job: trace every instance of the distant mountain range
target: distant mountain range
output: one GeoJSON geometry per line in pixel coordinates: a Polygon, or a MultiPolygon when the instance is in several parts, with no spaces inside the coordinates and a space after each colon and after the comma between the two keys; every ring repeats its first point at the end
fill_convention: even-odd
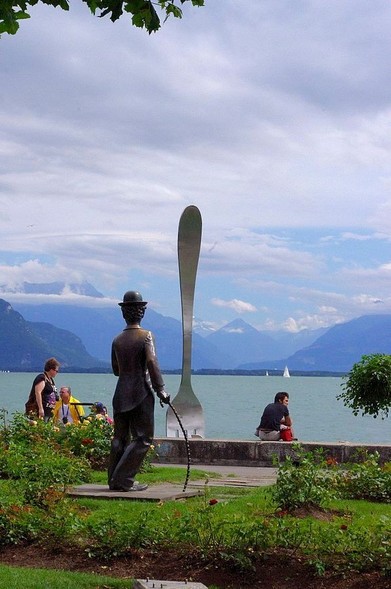
{"type": "Polygon", "coordinates": [[[298,351],[287,359],[286,363],[294,369],[299,370],[330,370],[343,372],[350,369],[354,363],[359,361],[362,355],[376,353],[391,354],[391,315],[371,315],[363,316],[345,323],[337,325],[331,328],[308,347],[298,351]]]}
{"type": "MultiPolygon", "coordinates": [[[[21,314],[32,322],[39,322],[43,320],[58,327],[65,328],[79,336],[89,353],[107,363],[110,363],[111,343],[116,335],[123,330],[125,324],[119,307],[113,308],[89,308],[70,305],[52,304],[34,305],[18,304],[17,307],[21,314]]],[[[148,307],[141,326],[154,332],[160,365],[163,370],[175,370],[182,367],[182,327],[180,322],[175,319],[157,313],[148,307]]],[[[226,359],[226,355],[200,336],[193,333],[193,360],[192,364],[194,369],[207,368],[215,369],[228,367],[232,365],[231,359],[226,359]]]]}
{"type": "Polygon", "coordinates": [[[288,365],[291,370],[304,371],[323,371],[344,372],[349,371],[353,364],[359,361],[363,355],[377,353],[391,354],[391,315],[368,315],[334,326],[308,346],[298,351],[292,355],[277,362],[265,362],[245,363],[237,367],[244,370],[280,369],[282,365],[288,365]]]}
{"type": "MultiPolygon", "coordinates": [[[[193,334],[193,347],[192,368],[197,371],[281,370],[288,364],[290,371],[319,372],[347,372],[363,355],[377,352],[391,354],[391,315],[369,315],[326,329],[311,331],[307,330],[294,334],[286,332],[261,332],[241,319],[235,320],[215,332],[209,332],[203,337],[195,330],[193,334]]],[[[57,303],[36,305],[15,303],[15,308],[0,298],[0,369],[41,369],[45,358],[55,355],[66,366],[84,370],[101,369],[110,369],[110,350],[113,337],[125,327],[119,307],[93,307],[89,307],[57,303]]],[[[182,327],[180,321],[157,313],[148,307],[142,326],[154,332],[160,364],[163,371],[175,371],[182,367],[182,327]]],[[[88,283],[81,285],[67,285],[56,283],[52,285],[44,285],[45,294],[61,293],[68,289],[96,298],[104,297],[88,283]]],[[[40,292],[39,285],[27,285],[26,292],[40,292]]]]}
{"type": "Polygon", "coordinates": [[[79,369],[104,368],[106,364],[89,354],[79,337],[69,331],[55,327],[48,323],[38,322],[34,323],[27,321],[4,300],[0,298],[0,370],[23,371],[42,370],[46,359],[53,356],[57,358],[64,368],[75,368],[79,369]]]}
{"type": "Polygon", "coordinates": [[[281,358],[287,357],[304,347],[309,345],[313,342],[321,335],[325,333],[326,329],[313,330],[314,331],[304,330],[296,334],[285,332],[263,332],[256,329],[241,319],[236,319],[218,330],[207,335],[206,340],[211,343],[226,354],[231,360],[231,367],[237,368],[243,364],[264,362],[269,363],[273,360],[281,361],[281,358]]]}

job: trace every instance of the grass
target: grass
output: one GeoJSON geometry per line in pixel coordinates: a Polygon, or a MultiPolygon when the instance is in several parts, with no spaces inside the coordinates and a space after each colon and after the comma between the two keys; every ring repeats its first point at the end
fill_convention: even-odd
{"type": "MultiPolygon", "coordinates": [[[[390,465],[379,466],[379,454],[363,454],[358,462],[344,470],[329,456],[320,451],[306,453],[298,443],[295,447],[295,460],[289,457],[278,466],[276,484],[269,487],[243,488],[230,485],[215,473],[191,468],[190,483],[197,480],[202,494],[185,500],[158,503],[121,500],[74,499],[64,495],[65,487],[87,481],[107,485],[107,472],[92,472],[87,459],[77,457],[87,449],[97,465],[104,458],[103,451],[107,445],[107,432],[97,423],[90,423],[89,432],[72,430],[72,452],[56,438],[54,430],[43,422],[33,427],[20,415],[10,428],[1,429],[0,479],[0,545],[11,544],[22,551],[25,543],[55,551],[63,547],[90,557],[92,563],[105,562],[146,549],[145,556],[151,553],[164,556],[164,550],[171,549],[174,560],[189,549],[200,563],[216,563],[216,558],[220,558],[220,565],[238,571],[252,570],[260,558],[270,555],[281,554],[313,565],[320,574],[328,569],[347,574],[351,571],[376,571],[385,575],[391,573],[391,520],[390,465]],[[47,452],[52,445],[55,452],[47,452]],[[368,497],[380,503],[369,502],[368,497]]],[[[39,572],[39,582],[30,574],[12,569],[12,574],[26,575],[27,579],[0,579],[0,587],[55,587],[53,577],[65,584],[69,573],[39,572]]],[[[151,485],[174,483],[183,487],[187,468],[157,465],[137,478],[151,485]]],[[[102,581],[99,574],[92,587],[132,586],[122,581],[102,581]]],[[[98,573],[110,572],[95,564],[98,573]]],[[[9,570],[2,569],[4,577],[11,574],[9,570]]],[[[70,585],[59,586],[75,586],[73,577],[70,585]]]]}
{"type": "MultiPolygon", "coordinates": [[[[217,479],[222,477],[219,473],[208,472],[197,469],[191,469],[190,481],[206,481],[203,490],[206,496],[174,502],[168,502],[163,505],[151,503],[123,500],[119,499],[115,501],[101,499],[97,502],[95,499],[83,498],[78,499],[79,504],[90,510],[92,519],[102,519],[110,517],[117,517],[125,521],[130,521],[138,518],[141,512],[148,511],[157,515],[158,513],[183,512],[197,510],[208,501],[215,498],[220,502],[225,504],[226,512],[236,511],[237,507],[229,505],[230,500],[246,497],[255,489],[226,486],[208,486],[209,478],[217,479]]],[[[161,467],[155,466],[151,472],[140,474],[137,479],[152,486],[163,483],[170,483],[183,484],[187,469],[179,467],[161,467]]],[[[258,500],[261,500],[264,509],[266,509],[266,503],[270,501],[270,494],[267,487],[256,488],[258,500]]],[[[92,482],[96,484],[107,484],[107,476],[105,472],[94,472],[92,482]]],[[[245,510],[246,500],[244,505],[239,508],[245,510]]]]}
{"type": "MultiPolygon", "coordinates": [[[[150,485],[164,483],[169,483],[184,484],[186,473],[186,468],[179,467],[164,467],[154,466],[151,471],[137,475],[137,480],[150,485]]],[[[201,480],[206,480],[209,478],[221,478],[220,473],[208,472],[197,469],[191,468],[190,473],[190,481],[201,480]]],[[[92,476],[92,483],[99,484],[107,484],[107,473],[104,471],[93,471],[92,476]]]]}
{"type": "Polygon", "coordinates": [[[90,574],[41,569],[35,569],[6,566],[0,565],[0,587],[7,587],[7,589],[75,589],[76,586],[79,589],[131,589],[134,581],[117,579],[106,576],[90,574]]]}
{"type": "MultiPolygon", "coordinates": [[[[205,558],[221,552],[243,564],[246,560],[250,563],[252,554],[280,549],[293,555],[301,554],[322,571],[329,567],[341,570],[389,570],[391,504],[370,502],[363,500],[330,500],[325,506],[333,511],[333,518],[320,520],[312,516],[298,517],[277,509],[271,487],[242,488],[226,486],[209,486],[209,478],[218,479],[218,474],[192,469],[191,480],[205,480],[204,495],[181,501],[157,503],[83,498],[73,499],[67,498],[61,512],[54,512],[43,529],[46,543],[74,542],[90,556],[106,559],[124,554],[132,547],[139,548],[154,546],[158,549],[170,546],[174,549],[180,545],[196,547],[205,558]],[[46,530],[51,520],[54,524],[52,537],[46,530]],[[64,520],[64,510],[69,516],[64,520]]],[[[151,485],[167,482],[183,483],[187,468],[155,466],[151,472],[140,475],[139,479],[151,485]]],[[[98,585],[79,585],[29,584],[22,582],[12,585],[13,581],[3,581],[0,573],[0,587],[5,586],[9,589],[18,586],[39,588],[44,587],[131,587],[131,584],[113,584],[116,580],[98,585]]],[[[4,507],[13,481],[0,481],[0,494],[4,507]]],[[[106,472],[93,472],[93,482],[106,484],[106,472]]],[[[35,516],[28,511],[21,514],[26,518],[35,516]]],[[[51,578],[56,574],[48,572],[51,578]]]]}
{"type": "MultiPolygon", "coordinates": [[[[138,502],[123,500],[98,500],[83,498],[77,501],[88,513],[88,519],[91,523],[111,519],[119,522],[136,523],[143,513],[152,527],[160,528],[160,535],[176,535],[170,522],[185,517],[191,517],[201,513],[207,518],[213,518],[215,524],[219,523],[226,525],[228,535],[229,524],[241,519],[251,523],[255,523],[275,516],[275,506],[272,500],[271,487],[243,488],[217,486],[209,487],[206,481],[205,488],[205,495],[177,502],[168,502],[161,504],[138,502]],[[210,500],[218,502],[213,507],[209,505],[210,500]]],[[[343,525],[348,521],[350,526],[358,529],[370,529],[377,526],[385,517],[391,519],[391,504],[375,503],[359,500],[335,500],[330,502],[328,507],[336,512],[332,525],[326,521],[318,521],[314,524],[323,528],[338,525],[343,525]]],[[[157,468],[154,473],[142,475],[142,480],[152,484],[151,478],[158,482],[172,481],[174,472],[180,480],[183,479],[183,469],[157,468]]],[[[297,521],[298,527],[306,528],[307,524],[302,518],[297,521]]],[[[201,471],[194,476],[201,479],[201,471]]]]}
{"type": "MultiPolygon", "coordinates": [[[[162,516],[174,512],[183,514],[192,512],[202,509],[212,499],[216,499],[219,504],[214,506],[221,515],[222,519],[240,515],[244,518],[252,519],[266,515],[270,516],[275,512],[275,508],[270,491],[271,487],[242,488],[227,486],[208,486],[209,478],[218,479],[222,475],[191,468],[190,481],[205,481],[204,491],[206,496],[192,498],[185,501],[169,502],[159,505],[154,503],[129,501],[119,499],[115,501],[110,500],[82,498],[78,499],[76,503],[85,508],[89,520],[113,518],[125,521],[136,520],[142,512],[148,511],[153,519],[159,520],[162,516]]],[[[391,504],[377,503],[360,500],[330,501],[330,508],[347,513],[358,524],[365,526],[373,526],[383,517],[391,517],[391,504]]],[[[151,472],[141,474],[138,479],[143,482],[153,485],[161,483],[172,483],[183,484],[187,468],[181,467],[163,467],[155,466],[151,472]]],[[[92,475],[92,482],[98,484],[107,484],[107,475],[105,471],[94,471],[92,475]]],[[[0,486],[6,494],[11,503],[12,487],[11,481],[2,480],[0,486]]]]}

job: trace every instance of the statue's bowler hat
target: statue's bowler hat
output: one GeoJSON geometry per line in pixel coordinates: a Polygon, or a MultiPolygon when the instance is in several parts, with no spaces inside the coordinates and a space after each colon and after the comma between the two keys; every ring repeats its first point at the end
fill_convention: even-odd
{"type": "Polygon", "coordinates": [[[124,294],[123,298],[123,302],[118,303],[120,307],[124,306],[137,305],[146,305],[147,303],[148,302],[144,301],[142,296],[139,292],[135,291],[128,291],[124,294]]]}

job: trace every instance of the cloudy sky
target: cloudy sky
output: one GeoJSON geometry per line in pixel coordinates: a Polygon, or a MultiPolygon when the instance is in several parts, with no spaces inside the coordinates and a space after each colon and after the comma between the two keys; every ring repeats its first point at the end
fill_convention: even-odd
{"type": "MultiPolygon", "coordinates": [[[[2,35],[0,42],[0,273],[1,297],[16,305],[21,298],[13,292],[21,282],[88,281],[113,305],[129,289],[138,289],[158,313],[181,318],[176,246],[178,222],[184,207],[194,203],[202,212],[203,232],[195,302],[195,315],[215,328],[239,317],[259,329],[316,329],[370,313],[391,313],[391,75],[391,2],[381,0],[206,0],[203,9],[185,5],[183,20],[171,19],[153,36],[131,26],[126,16],[115,23],[92,16],[82,1],[72,0],[69,13],[47,6],[36,6],[15,36],[2,35]]],[[[42,302],[42,297],[29,297],[30,302],[42,302]]]]}

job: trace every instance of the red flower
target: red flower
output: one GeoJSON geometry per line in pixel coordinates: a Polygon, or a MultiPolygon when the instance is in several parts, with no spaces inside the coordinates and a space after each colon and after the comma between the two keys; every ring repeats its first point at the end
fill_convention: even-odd
{"type": "Polygon", "coordinates": [[[345,524],[342,524],[340,527],[341,530],[347,530],[348,528],[349,527],[345,524]]]}
{"type": "Polygon", "coordinates": [[[81,444],[84,445],[89,445],[93,444],[93,440],[90,438],[85,438],[81,440],[81,444]]]}
{"type": "Polygon", "coordinates": [[[218,503],[218,500],[216,499],[210,499],[209,501],[209,505],[214,505],[218,503]]]}

